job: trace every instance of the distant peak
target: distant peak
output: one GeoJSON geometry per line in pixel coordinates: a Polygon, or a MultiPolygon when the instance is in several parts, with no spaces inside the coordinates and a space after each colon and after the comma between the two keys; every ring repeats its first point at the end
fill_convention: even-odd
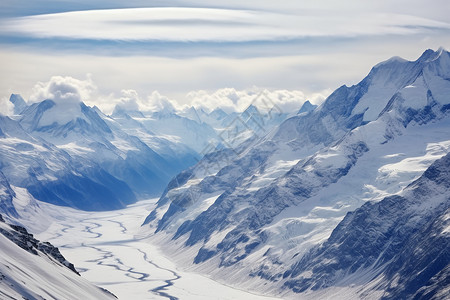
{"type": "Polygon", "coordinates": [[[429,62],[429,61],[433,61],[441,57],[444,52],[448,52],[442,47],[440,47],[437,51],[431,50],[433,49],[428,49],[419,57],[418,61],[429,62]]]}
{"type": "Polygon", "coordinates": [[[23,98],[18,94],[11,94],[10,98],[10,102],[14,105],[14,114],[19,115],[27,106],[27,105],[23,98]]]}
{"type": "MultiPolygon", "coordinates": [[[[142,118],[145,116],[144,115],[141,111],[134,109],[128,109],[121,104],[117,104],[114,109],[111,115],[111,116],[116,117],[127,117],[125,118],[132,117],[137,117],[142,118]]],[[[102,114],[101,112],[100,110],[100,114],[102,114]]]]}
{"type": "Polygon", "coordinates": [[[381,66],[386,65],[397,63],[400,63],[407,62],[407,60],[402,58],[403,57],[396,56],[394,56],[390,58],[389,59],[379,63],[373,67],[376,68],[377,68],[381,66]]]}
{"type": "Polygon", "coordinates": [[[308,100],[305,102],[304,103],[300,109],[297,114],[299,114],[309,112],[313,110],[318,106],[316,105],[314,105],[308,100]]]}
{"type": "Polygon", "coordinates": [[[112,117],[113,116],[121,115],[126,113],[125,109],[120,105],[118,105],[120,104],[116,105],[112,113],[112,117]]]}
{"type": "Polygon", "coordinates": [[[250,112],[248,113],[253,112],[251,113],[255,112],[258,112],[258,110],[256,106],[252,104],[250,104],[245,110],[244,112],[250,112]]]}
{"type": "Polygon", "coordinates": [[[98,106],[94,105],[92,108],[93,110],[99,114],[103,114],[103,113],[98,106]]]}
{"type": "Polygon", "coordinates": [[[57,104],[52,100],[50,99],[46,99],[44,100],[39,103],[37,103],[37,106],[44,110],[47,110],[55,106],[57,104]]]}
{"type": "Polygon", "coordinates": [[[20,94],[13,94],[15,93],[11,94],[10,99],[10,101],[14,101],[16,99],[20,99],[24,100],[23,99],[20,94]]]}
{"type": "Polygon", "coordinates": [[[211,113],[216,113],[225,114],[225,113],[222,108],[218,107],[214,109],[211,113]]]}
{"type": "Polygon", "coordinates": [[[392,57],[386,61],[389,62],[404,62],[408,60],[401,58],[403,57],[398,56],[394,56],[392,57]]]}

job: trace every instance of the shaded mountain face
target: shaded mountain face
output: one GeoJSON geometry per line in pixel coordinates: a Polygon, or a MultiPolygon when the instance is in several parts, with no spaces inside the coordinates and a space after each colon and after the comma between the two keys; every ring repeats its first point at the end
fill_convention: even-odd
{"type": "Polygon", "coordinates": [[[21,113],[27,106],[25,101],[24,100],[20,95],[16,94],[12,94],[10,98],[10,102],[13,103],[14,107],[14,114],[17,115],[21,113]]]}
{"type": "MultiPolygon", "coordinates": [[[[134,202],[138,198],[159,196],[173,176],[198,162],[202,156],[218,148],[228,148],[241,143],[253,132],[262,126],[259,119],[255,122],[256,118],[264,116],[254,107],[250,106],[245,112],[230,114],[217,110],[210,113],[199,113],[207,122],[186,117],[173,109],[163,109],[159,111],[145,112],[129,110],[121,106],[116,107],[112,116],[106,116],[97,107],[89,107],[77,99],[55,101],[50,99],[28,105],[19,95],[12,94],[10,100],[14,105],[15,116],[11,117],[0,116],[0,170],[5,191],[1,197],[2,212],[11,216],[15,214],[13,204],[14,188],[25,188],[36,199],[54,204],[74,207],[85,210],[100,210],[117,209],[134,202]],[[239,132],[239,138],[233,134],[239,132]]],[[[264,123],[264,130],[268,130],[281,122],[287,115],[280,115],[269,124],[264,123]]],[[[191,112],[197,113],[195,109],[191,108],[191,112]]]]}
{"type": "MultiPolygon", "coordinates": [[[[167,139],[155,138],[156,146],[164,145],[158,148],[153,144],[143,142],[140,138],[126,133],[121,127],[109,123],[108,118],[95,109],[88,107],[80,102],[67,105],[48,100],[25,107],[20,114],[13,119],[3,116],[0,120],[1,135],[0,142],[1,171],[5,182],[13,186],[26,188],[37,200],[89,210],[117,209],[136,201],[136,197],[157,196],[173,175],[195,162],[196,153],[186,147],[180,149],[180,153],[176,152],[177,147],[167,139]],[[164,147],[173,152],[164,152],[164,147]],[[153,150],[150,146],[158,149],[159,153],[153,150]],[[174,162],[171,157],[178,157],[174,162]]],[[[143,135],[152,138],[151,133],[144,132],[143,135]]],[[[18,98],[13,95],[11,99],[18,98]]]]}
{"type": "Polygon", "coordinates": [[[19,226],[6,224],[0,214],[0,294],[2,298],[15,299],[23,298],[32,299],[48,298],[71,299],[75,298],[98,299],[117,299],[110,293],[97,287],[80,277],[74,266],[64,258],[57,248],[47,242],[41,242],[35,239],[32,234],[29,234],[25,228],[19,226]]]}
{"type": "Polygon", "coordinates": [[[311,101],[306,101],[302,106],[298,112],[297,114],[308,113],[312,111],[316,108],[317,108],[317,105],[313,105],[313,104],[309,102],[311,101]]]}
{"type": "MultiPolygon", "coordinates": [[[[6,117],[2,117],[0,126],[5,134],[0,140],[1,171],[10,186],[26,188],[36,199],[60,205],[65,205],[89,210],[110,209],[119,208],[136,200],[135,195],[127,184],[109,173],[96,162],[86,157],[78,156],[73,153],[79,149],[79,153],[94,151],[88,148],[80,146],[73,141],[69,145],[71,153],[64,148],[65,144],[56,145],[44,139],[43,135],[52,133],[55,140],[60,133],[62,137],[65,132],[70,132],[69,126],[76,126],[77,122],[80,128],[87,125],[86,121],[74,121],[70,124],[48,126],[44,129],[49,131],[42,134],[38,117],[33,119],[30,115],[24,115],[26,132],[21,123],[6,117]]],[[[41,114],[43,109],[53,106],[51,102],[47,101],[30,108],[37,116],[41,114]]]]}
{"type": "MultiPolygon", "coordinates": [[[[368,201],[377,202],[389,195],[397,194],[419,177],[432,162],[448,153],[450,146],[448,131],[450,124],[448,112],[450,101],[450,56],[448,52],[427,50],[417,61],[408,61],[396,58],[377,64],[359,84],[350,87],[342,86],[329,96],[321,106],[290,118],[261,138],[255,137],[236,147],[208,154],[196,165],[181,173],[169,183],[155,210],[145,220],[143,230],[188,266],[193,262],[195,270],[202,270],[229,283],[277,294],[285,288],[283,278],[310,250],[326,241],[348,212],[356,210],[368,201]]],[[[292,283],[291,292],[296,287],[292,283]]]]}
{"type": "Polygon", "coordinates": [[[13,203],[13,199],[16,195],[14,191],[11,187],[7,179],[4,175],[4,174],[0,172],[0,211],[1,211],[12,217],[18,217],[17,212],[15,208],[13,203]]]}
{"type": "Polygon", "coordinates": [[[448,280],[448,271],[450,264],[449,248],[450,244],[450,153],[435,162],[424,172],[422,176],[411,184],[399,195],[387,197],[376,203],[367,203],[353,212],[348,213],[324,244],[311,250],[289,270],[282,275],[286,280],[284,286],[297,292],[323,289],[334,286],[339,286],[340,282],[357,283],[365,287],[364,294],[382,291],[381,299],[441,299],[448,295],[450,284],[448,280]]]}

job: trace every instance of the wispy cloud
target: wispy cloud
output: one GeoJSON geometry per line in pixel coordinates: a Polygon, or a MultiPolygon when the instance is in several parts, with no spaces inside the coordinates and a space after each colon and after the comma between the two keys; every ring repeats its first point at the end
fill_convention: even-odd
{"type": "MultiPolygon", "coordinates": [[[[45,82],[56,75],[83,78],[90,72],[99,90],[89,98],[90,104],[98,103],[110,111],[118,100],[127,105],[134,105],[137,94],[141,100],[157,91],[182,105],[191,101],[186,95],[191,90],[206,90],[205,103],[227,102],[226,97],[215,97],[213,92],[227,87],[246,91],[255,86],[272,90],[301,90],[306,98],[326,90],[334,89],[343,84],[354,84],[365,76],[373,65],[394,55],[414,60],[427,48],[450,47],[450,27],[448,17],[448,0],[386,0],[372,1],[350,0],[284,0],[278,3],[271,0],[231,0],[224,2],[209,0],[129,0],[82,0],[76,1],[25,0],[21,1],[4,1],[0,3],[0,60],[3,75],[0,84],[0,100],[7,99],[10,93],[21,93],[27,99],[34,93],[30,89],[39,81],[45,82]]],[[[153,99],[161,100],[157,93],[153,99]]]]}
{"type": "Polygon", "coordinates": [[[416,34],[432,28],[437,29],[450,29],[450,24],[415,16],[397,14],[363,13],[354,15],[346,14],[333,15],[328,13],[305,14],[274,13],[262,11],[248,10],[201,8],[139,8],[80,11],[12,18],[3,20],[0,25],[0,30],[3,34],[18,35],[39,38],[89,39],[102,40],[147,41],[190,42],[242,42],[291,40],[314,37],[351,37],[381,35],[395,35],[416,34]]]}

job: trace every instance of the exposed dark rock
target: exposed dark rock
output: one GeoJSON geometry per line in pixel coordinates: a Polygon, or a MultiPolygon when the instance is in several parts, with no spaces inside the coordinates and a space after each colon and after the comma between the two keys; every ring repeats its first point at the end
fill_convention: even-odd
{"type": "Polygon", "coordinates": [[[23,249],[35,255],[41,255],[38,253],[41,253],[48,256],[71,270],[76,274],[80,275],[76,270],[73,264],[67,261],[61,253],[57,247],[55,247],[48,242],[41,242],[34,238],[33,234],[28,233],[28,231],[23,227],[16,225],[9,225],[11,230],[0,228],[0,233],[16,244],[23,249]]]}

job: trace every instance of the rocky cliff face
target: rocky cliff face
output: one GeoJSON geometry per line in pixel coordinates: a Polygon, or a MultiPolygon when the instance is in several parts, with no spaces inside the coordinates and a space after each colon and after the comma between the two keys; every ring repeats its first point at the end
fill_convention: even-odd
{"type": "Polygon", "coordinates": [[[32,299],[52,298],[63,299],[117,299],[112,294],[91,284],[82,278],[76,270],[73,264],[65,259],[56,247],[47,242],[41,242],[34,238],[32,234],[29,234],[26,229],[20,226],[6,224],[0,214],[0,297],[7,299],[17,299],[21,298],[32,299]]]}
{"type": "MultiPolygon", "coordinates": [[[[28,233],[25,228],[17,225],[9,225],[10,230],[4,228],[0,228],[0,233],[16,244],[21,248],[34,255],[38,255],[38,252],[42,253],[50,257],[61,264],[61,265],[65,266],[78,275],[79,275],[75,268],[73,264],[69,262],[63,257],[58,248],[54,246],[47,242],[41,242],[34,238],[32,234],[28,233]]],[[[4,222],[3,218],[0,214],[0,222],[4,222]]]]}
{"type": "Polygon", "coordinates": [[[441,299],[448,291],[450,284],[447,277],[450,261],[449,247],[450,243],[450,153],[432,164],[421,177],[408,186],[400,195],[390,196],[377,203],[367,203],[355,211],[349,213],[335,229],[328,240],[322,245],[314,248],[282,276],[286,279],[284,286],[298,292],[324,289],[334,286],[339,286],[341,282],[351,283],[352,281],[367,287],[361,295],[367,295],[374,290],[382,291],[381,299],[441,299]]]}

